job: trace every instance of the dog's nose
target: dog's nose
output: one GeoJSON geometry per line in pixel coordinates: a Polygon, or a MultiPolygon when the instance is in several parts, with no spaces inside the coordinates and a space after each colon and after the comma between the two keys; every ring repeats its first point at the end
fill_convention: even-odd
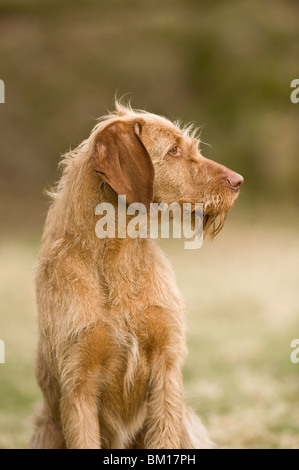
{"type": "Polygon", "coordinates": [[[239,174],[235,172],[231,171],[230,171],[227,176],[227,181],[229,185],[232,189],[236,190],[240,189],[241,186],[244,181],[244,178],[239,174]]]}

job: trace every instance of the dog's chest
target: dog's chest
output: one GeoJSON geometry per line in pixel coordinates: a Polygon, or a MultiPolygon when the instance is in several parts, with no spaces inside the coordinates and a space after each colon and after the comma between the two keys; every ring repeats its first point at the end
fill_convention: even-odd
{"type": "Polygon", "coordinates": [[[101,389],[102,403],[107,403],[109,409],[114,409],[116,413],[120,413],[127,420],[134,415],[146,399],[147,395],[152,362],[156,356],[175,348],[180,355],[180,346],[183,352],[184,344],[184,327],[181,312],[159,307],[155,305],[127,314],[118,309],[110,312],[110,319],[106,333],[109,338],[109,352],[102,366],[101,381],[101,389]]]}
{"type": "Polygon", "coordinates": [[[109,339],[109,351],[106,358],[101,367],[99,411],[100,419],[109,435],[108,429],[128,427],[140,420],[136,418],[144,415],[140,410],[146,410],[146,405],[153,360],[158,355],[164,354],[165,351],[177,351],[179,356],[184,349],[184,323],[183,304],[175,282],[172,270],[162,253],[153,247],[150,253],[146,252],[142,257],[133,252],[128,257],[128,252],[122,253],[122,262],[118,257],[106,264],[107,257],[103,256],[101,273],[100,278],[103,295],[103,303],[105,314],[106,335],[109,339]],[[136,265],[134,256],[143,262],[136,265]],[[130,261],[130,263],[124,263],[124,259],[130,261]]]}
{"type": "Polygon", "coordinates": [[[102,366],[99,395],[99,413],[100,421],[104,426],[108,435],[112,434],[111,440],[115,434],[119,435],[119,429],[124,429],[134,427],[136,422],[141,420],[140,416],[145,414],[140,411],[145,409],[147,397],[148,384],[150,373],[150,367],[148,359],[144,353],[144,349],[139,339],[133,334],[128,331],[123,333],[123,338],[118,340],[116,335],[111,343],[110,353],[106,360],[102,366]]]}

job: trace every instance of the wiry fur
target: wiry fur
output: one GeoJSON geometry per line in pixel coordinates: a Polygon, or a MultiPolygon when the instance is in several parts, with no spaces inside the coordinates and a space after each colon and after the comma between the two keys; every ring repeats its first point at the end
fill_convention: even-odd
{"type": "Polygon", "coordinates": [[[122,448],[130,447],[161,448],[203,448],[212,446],[205,429],[193,411],[184,404],[183,384],[181,368],[185,352],[184,304],[177,288],[171,267],[158,246],[150,239],[98,239],[95,234],[95,207],[104,200],[116,204],[116,193],[94,172],[91,159],[97,136],[113,122],[139,123],[141,127],[141,139],[153,162],[155,170],[154,202],[204,202],[206,232],[217,233],[223,225],[225,215],[238,195],[224,184],[225,168],[201,156],[198,149],[198,141],[193,130],[180,128],[164,118],[116,103],[116,112],[102,118],[93,130],[89,138],[64,156],[62,177],[52,195],[53,201],[47,216],[41,246],[36,280],[40,335],[36,371],[37,379],[43,393],[44,404],[36,419],[36,429],[30,444],[32,448],[122,448]],[[169,156],[166,151],[177,142],[181,146],[183,156],[179,160],[169,156]],[[216,216],[220,216],[220,226],[215,225],[216,216]]]}

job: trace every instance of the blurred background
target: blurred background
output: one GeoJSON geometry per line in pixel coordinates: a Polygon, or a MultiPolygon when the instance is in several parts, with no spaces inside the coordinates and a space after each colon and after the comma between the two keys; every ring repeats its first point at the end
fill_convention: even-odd
{"type": "Polygon", "coordinates": [[[208,241],[196,253],[184,250],[181,242],[161,241],[173,264],[188,310],[188,342],[189,352],[184,371],[185,386],[189,402],[196,407],[217,446],[227,448],[299,448],[299,365],[290,361],[290,340],[299,337],[299,248],[298,244],[299,214],[299,106],[290,101],[290,82],[299,76],[299,3],[295,0],[250,1],[134,0],[71,1],[2,0],[0,6],[0,77],[5,83],[5,104],[0,104],[0,339],[5,341],[6,363],[0,365],[0,448],[17,448],[26,446],[32,431],[32,417],[35,404],[41,398],[33,375],[37,339],[36,312],[34,293],[34,269],[43,223],[49,202],[42,192],[58,178],[57,164],[61,155],[87,137],[97,118],[113,108],[114,96],[127,94],[133,106],[187,122],[193,121],[202,127],[202,153],[242,174],[246,180],[236,206],[229,215],[224,229],[212,243],[208,241]]]}

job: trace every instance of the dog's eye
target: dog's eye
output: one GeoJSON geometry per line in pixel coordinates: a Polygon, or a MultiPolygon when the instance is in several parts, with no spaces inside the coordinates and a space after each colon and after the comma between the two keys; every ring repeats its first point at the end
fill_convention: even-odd
{"type": "Polygon", "coordinates": [[[175,146],[169,150],[168,153],[173,156],[180,156],[181,154],[180,149],[176,146],[175,146]]]}

